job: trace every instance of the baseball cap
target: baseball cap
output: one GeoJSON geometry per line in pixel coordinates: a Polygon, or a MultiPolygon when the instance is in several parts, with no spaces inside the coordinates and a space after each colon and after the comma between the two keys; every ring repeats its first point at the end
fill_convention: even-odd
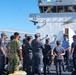
{"type": "Polygon", "coordinates": [[[47,38],[46,41],[50,41],[50,38],[47,38]]]}
{"type": "Polygon", "coordinates": [[[26,37],[32,39],[32,36],[31,36],[26,37]]]}
{"type": "Polygon", "coordinates": [[[76,34],[75,36],[74,34],[72,38],[76,38],[76,34]]]}
{"type": "Polygon", "coordinates": [[[32,36],[28,36],[27,38],[28,42],[31,38],[32,40],[32,36]]]}
{"type": "Polygon", "coordinates": [[[1,36],[5,36],[7,35],[3,32],[2,31],[1,36]]]}
{"type": "Polygon", "coordinates": [[[27,34],[25,34],[25,37],[27,37],[27,34]]]}
{"type": "Polygon", "coordinates": [[[68,36],[68,34],[64,34],[63,37],[68,36]]]}
{"type": "Polygon", "coordinates": [[[40,37],[41,36],[40,33],[38,33],[34,35],[36,36],[34,37],[40,37]]]}

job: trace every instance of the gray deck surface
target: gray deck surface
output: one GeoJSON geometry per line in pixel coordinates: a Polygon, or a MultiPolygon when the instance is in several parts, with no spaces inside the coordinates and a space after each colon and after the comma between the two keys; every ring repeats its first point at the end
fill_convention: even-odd
{"type": "MultiPolygon", "coordinates": [[[[51,72],[50,70],[51,74],[52,75],[56,75],[56,70],[54,65],[52,63],[51,68],[51,72]]],[[[62,72],[62,75],[71,75],[72,72],[62,72]]],[[[5,75],[7,74],[3,74],[1,75],[5,75]]],[[[36,75],[38,75],[37,73],[36,75]]],[[[44,75],[43,73],[42,75],[44,75]]],[[[48,75],[48,74],[47,73],[47,75],[48,75]]]]}

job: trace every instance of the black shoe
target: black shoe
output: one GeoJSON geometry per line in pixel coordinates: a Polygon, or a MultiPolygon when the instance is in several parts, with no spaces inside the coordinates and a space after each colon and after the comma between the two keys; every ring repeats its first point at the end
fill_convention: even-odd
{"type": "Polygon", "coordinates": [[[61,73],[58,75],[62,75],[62,73],[61,73]]]}
{"type": "Polygon", "coordinates": [[[71,72],[71,70],[69,69],[65,69],[64,72],[71,72]]]}
{"type": "Polygon", "coordinates": [[[51,75],[51,73],[48,73],[48,75],[51,75]]]}
{"type": "Polygon", "coordinates": [[[68,70],[68,72],[71,72],[73,70],[68,70]]]}
{"type": "Polygon", "coordinates": [[[64,72],[66,72],[66,69],[63,69],[64,72]]]}
{"type": "Polygon", "coordinates": [[[76,71],[73,71],[71,75],[76,75],[76,71]]]}
{"type": "Polygon", "coordinates": [[[7,74],[7,71],[3,70],[2,73],[3,74],[7,74]]]}
{"type": "Polygon", "coordinates": [[[56,73],[56,75],[59,75],[59,73],[56,73]]]}

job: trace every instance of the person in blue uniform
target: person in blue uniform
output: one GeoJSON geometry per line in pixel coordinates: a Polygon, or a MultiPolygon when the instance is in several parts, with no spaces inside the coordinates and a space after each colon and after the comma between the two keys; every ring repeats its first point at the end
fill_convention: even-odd
{"type": "Polygon", "coordinates": [[[44,59],[43,57],[44,65],[44,75],[46,75],[46,67],[47,65],[48,74],[50,75],[51,61],[52,63],[51,56],[52,52],[52,48],[50,42],[50,38],[48,38],[46,39],[45,50],[44,48],[43,53],[44,59]]]}
{"type": "Polygon", "coordinates": [[[37,70],[37,73],[40,75],[41,75],[41,74],[43,71],[43,53],[42,52],[44,48],[44,44],[40,41],[40,34],[38,32],[36,35],[35,33],[35,38],[32,42],[32,46],[33,50],[32,49],[33,55],[33,69],[35,74],[35,70],[37,70]]]}
{"type": "Polygon", "coordinates": [[[25,55],[26,57],[25,51],[25,47],[26,41],[27,40],[23,39],[22,50],[23,62],[23,69],[25,72],[26,66],[25,67],[26,63],[26,60],[25,57],[26,59],[25,55]]]}
{"type": "Polygon", "coordinates": [[[54,50],[55,59],[54,60],[56,68],[56,74],[58,75],[62,75],[62,69],[64,60],[64,56],[62,55],[65,55],[65,49],[61,46],[60,45],[60,41],[58,39],[56,42],[57,45],[54,50]]]}
{"type": "Polygon", "coordinates": [[[25,46],[27,42],[27,36],[28,38],[27,34],[25,34],[25,38],[23,39],[22,50],[23,62],[23,69],[25,72],[26,68],[26,58],[25,60],[26,56],[25,51],[25,46]]]}
{"type": "Polygon", "coordinates": [[[24,58],[26,61],[25,65],[26,63],[26,67],[27,75],[32,75],[32,60],[33,56],[32,51],[32,45],[31,44],[32,40],[32,36],[28,36],[27,39],[27,43],[25,45],[25,53],[26,57],[24,58]]]}
{"type": "Polygon", "coordinates": [[[0,74],[4,73],[4,69],[5,63],[6,51],[5,53],[6,49],[5,51],[6,47],[5,49],[6,46],[5,43],[6,35],[3,31],[1,34],[0,43],[0,74]]]}
{"type": "Polygon", "coordinates": [[[63,37],[64,39],[62,43],[62,47],[64,47],[65,51],[65,57],[66,63],[66,67],[65,71],[70,71],[70,44],[68,39],[68,35],[66,34],[64,34],[63,37]]]}
{"type": "Polygon", "coordinates": [[[73,36],[73,41],[74,41],[71,46],[71,59],[73,56],[73,64],[74,72],[73,70],[72,75],[76,75],[76,35],[73,36]]]}

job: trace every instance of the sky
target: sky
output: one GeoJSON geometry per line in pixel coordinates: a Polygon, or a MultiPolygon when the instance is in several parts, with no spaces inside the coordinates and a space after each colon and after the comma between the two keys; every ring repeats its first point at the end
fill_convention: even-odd
{"type": "Polygon", "coordinates": [[[32,13],[41,13],[39,12],[38,3],[37,5],[38,0],[0,0],[0,29],[1,29],[16,30],[21,31],[33,33],[36,31],[36,27],[33,23],[29,21],[29,14],[32,13]]]}

